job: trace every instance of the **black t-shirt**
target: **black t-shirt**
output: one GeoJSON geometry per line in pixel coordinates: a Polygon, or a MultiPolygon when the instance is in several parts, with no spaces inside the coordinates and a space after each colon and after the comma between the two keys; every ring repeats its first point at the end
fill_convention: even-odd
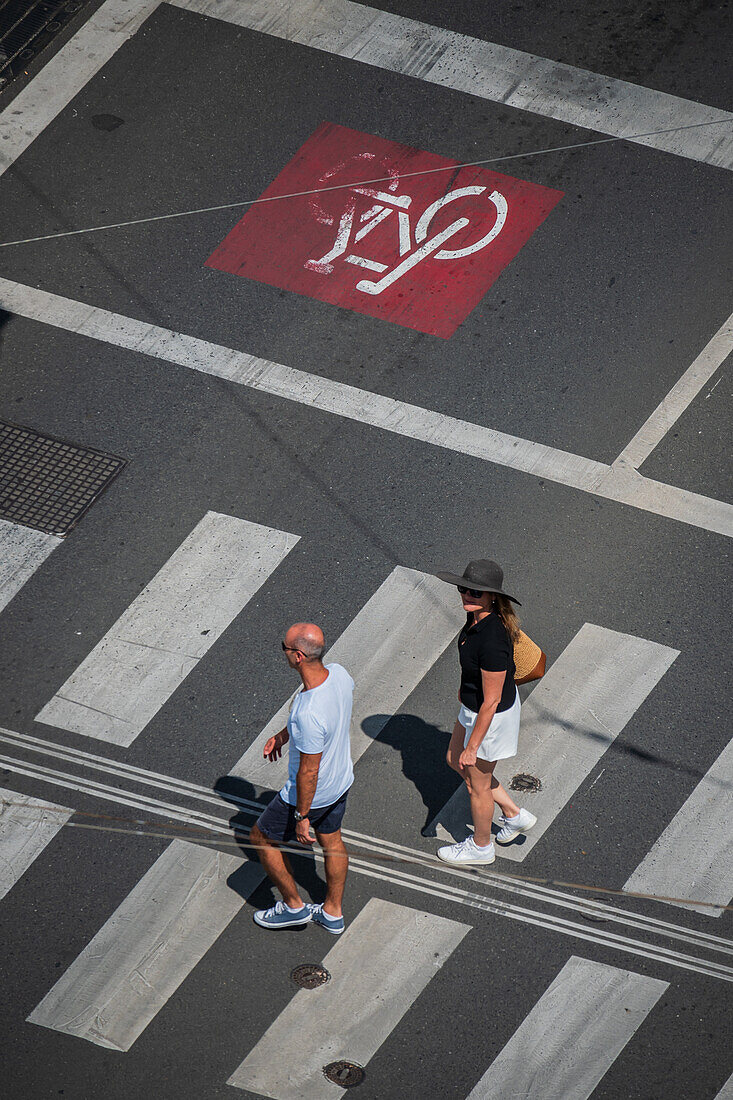
{"type": "Polygon", "coordinates": [[[512,644],[504,625],[496,612],[492,612],[476,625],[472,625],[472,614],[468,613],[466,623],[459,634],[458,645],[461,668],[460,701],[467,709],[477,712],[483,701],[483,690],[481,670],[507,673],[503,686],[502,694],[496,712],[506,711],[514,704],[516,689],[514,680],[515,670],[512,644]]]}

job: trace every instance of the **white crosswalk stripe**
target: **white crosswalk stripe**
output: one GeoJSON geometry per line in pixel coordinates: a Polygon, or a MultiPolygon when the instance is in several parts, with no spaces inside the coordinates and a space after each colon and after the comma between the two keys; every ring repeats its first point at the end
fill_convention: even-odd
{"type": "MultiPolygon", "coordinates": [[[[398,566],[363,607],[327,653],[326,662],[340,663],[351,673],[355,681],[351,739],[352,758],[356,762],[392,715],[412,692],[456,635],[464,620],[454,589],[430,575],[398,566]],[[415,645],[415,621],[424,625],[419,647],[415,645]],[[364,721],[382,715],[381,723],[370,721],[367,733],[363,728],[364,721]]],[[[288,699],[233,768],[232,773],[264,788],[279,788],[287,778],[287,753],[276,763],[263,759],[263,747],[267,739],[286,725],[290,703],[288,699]]]]}
{"type": "Polygon", "coordinates": [[[713,1100],[733,1100],[733,1075],[731,1075],[720,1091],[713,1100]]]}
{"type": "Polygon", "coordinates": [[[62,540],[58,537],[5,520],[0,519],[0,612],[4,609],[62,540]]]}
{"type": "Polygon", "coordinates": [[[332,977],[328,983],[314,990],[299,991],[228,1080],[228,1084],[278,1100],[325,1100],[342,1096],[342,1088],[323,1079],[323,1066],[342,1059],[365,1066],[469,930],[468,925],[382,900],[372,898],[322,962],[332,977]]]}
{"type": "Polygon", "coordinates": [[[127,1051],[230,922],[264,877],[260,865],[177,839],[162,854],[28,1018],[29,1022],[82,1038],[103,1047],[127,1051]]]}
{"type": "Polygon", "coordinates": [[[300,537],[210,510],[78,668],[37,715],[37,721],[119,745],[130,745],[298,541],[300,537]]]}
{"type": "MultiPolygon", "coordinates": [[[[506,787],[514,774],[527,773],[540,779],[543,790],[525,797],[526,805],[539,819],[532,831],[510,844],[497,849],[498,855],[521,862],[531,851],[676,658],[679,652],[669,647],[586,623],[534,689],[522,709],[518,755],[497,765],[496,776],[506,787]]],[[[433,821],[439,839],[461,840],[468,834],[471,817],[466,787],[462,784],[433,821]]]]}
{"type": "Polygon", "coordinates": [[[469,1100],[586,1100],[668,987],[669,983],[603,964],[572,956],[469,1095],[469,1100]]]}
{"type": "MultiPolygon", "coordinates": [[[[733,831],[731,827],[731,796],[733,792],[733,740],[720,755],[625,884],[625,890],[727,905],[733,896],[733,831]]],[[[692,905],[684,905],[708,916],[719,917],[724,910],[692,905]]]]}
{"type": "Polygon", "coordinates": [[[5,896],[73,814],[73,810],[12,791],[0,788],[0,898],[5,896]]]}

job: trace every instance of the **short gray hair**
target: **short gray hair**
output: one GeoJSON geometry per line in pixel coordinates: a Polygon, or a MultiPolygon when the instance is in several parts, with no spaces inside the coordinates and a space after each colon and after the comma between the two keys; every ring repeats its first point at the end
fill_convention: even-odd
{"type": "Polygon", "coordinates": [[[312,639],[305,636],[298,636],[294,638],[294,648],[298,650],[309,660],[320,660],[323,656],[326,650],[325,639],[323,644],[319,645],[315,643],[312,639]]]}

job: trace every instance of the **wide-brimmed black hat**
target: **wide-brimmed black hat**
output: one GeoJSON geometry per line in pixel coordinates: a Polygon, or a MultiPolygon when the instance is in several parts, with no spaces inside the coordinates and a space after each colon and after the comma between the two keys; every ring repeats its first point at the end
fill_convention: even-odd
{"type": "Polygon", "coordinates": [[[438,578],[450,584],[503,595],[521,607],[520,601],[503,590],[503,570],[496,562],[486,559],[478,559],[468,563],[462,576],[446,572],[440,572],[436,574],[438,578]]]}

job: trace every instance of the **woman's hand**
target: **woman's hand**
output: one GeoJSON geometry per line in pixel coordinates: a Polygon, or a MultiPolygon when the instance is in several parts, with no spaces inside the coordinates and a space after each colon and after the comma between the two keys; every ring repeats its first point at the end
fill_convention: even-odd
{"type": "Polygon", "coordinates": [[[459,766],[462,770],[466,767],[475,765],[477,761],[477,750],[468,745],[462,751],[459,758],[459,766]]]}

